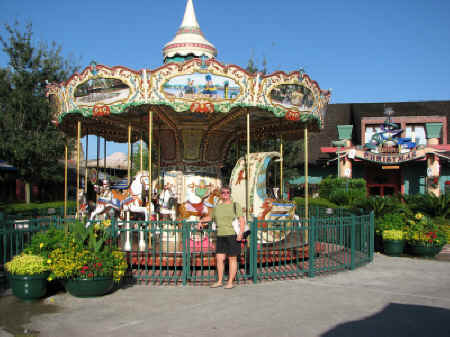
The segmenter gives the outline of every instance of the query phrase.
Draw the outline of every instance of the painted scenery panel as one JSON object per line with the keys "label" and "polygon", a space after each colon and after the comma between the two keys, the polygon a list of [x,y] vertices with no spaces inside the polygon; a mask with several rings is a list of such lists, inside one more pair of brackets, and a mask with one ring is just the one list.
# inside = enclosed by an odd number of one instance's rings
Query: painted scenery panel
{"label": "painted scenery panel", "polygon": [[184,75],[175,77],[167,81],[163,86],[163,90],[167,98],[179,98],[191,100],[204,98],[221,101],[224,100],[233,100],[239,97],[241,91],[239,85],[233,80],[227,77],[210,74],[205,74],[196,73],[189,75]]}
{"label": "painted scenery panel", "polygon": [[273,104],[280,105],[287,109],[293,109],[301,111],[310,111],[314,103],[314,98],[310,90],[302,85],[294,84],[282,84],[277,86],[271,90],[270,95]]}
{"label": "painted scenery panel", "polygon": [[130,87],[119,79],[109,78],[95,78],[87,81],[76,87],[74,94],[75,103],[81,105],[96,105],[97,103],[101,103],[105,105],[112,104],[121,101],[126,101],[130,94]]}

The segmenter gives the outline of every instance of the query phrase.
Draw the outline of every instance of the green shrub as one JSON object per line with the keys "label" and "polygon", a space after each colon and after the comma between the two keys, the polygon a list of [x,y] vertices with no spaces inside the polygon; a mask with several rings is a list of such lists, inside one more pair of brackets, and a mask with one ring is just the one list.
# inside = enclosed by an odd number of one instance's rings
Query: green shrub
{"label": "green shrub", "polygon": [[66,234],[63,229],[50,228],[49,230],[37,233],[32,237],[31,241],[28,245],[24,250],[25,253],[28,254],[40,255],[46,259],[48,259],[50,253],[57,248],[61,247],[64,241]]}
{"label": "green shrub", "polygon": [[383,216],[375,220],[375,232],[380,235],[383,231],[388,230],[397,230],[402,231],[405,229],[406,225],[406,218],[403,214],[395,213],[388,213]]}
{"label": "green shrub", "polygon": [[334,203],[341,206],[349,206],[351,207],[356,205],[366,198],[366,191],[357,189],[352,189],[346,190],[342,188],[339,188],[333,191],[332,191],[330,195],[329,200]]}
{"label": "green shrub", "polygon": [[407,195],[403,196],[403,199],[413,214],[418,213],[423,213],[431,217],[442,217],[450,219],[450,199],[449,195],[445,194],[438,197],[431,193],[429,194],[423,194]]}
{"label": "green shrub", "polygon": [[8,272],[13,275],[33,275],[40,274],[49,270],[49,266],[46,260],[42,256],[22,253],[22,254],[16,256],[10,261],[5,264],[5,267]]}
{"label": "green shrub", "polygon": [[[40,215],[44,215],[48,214],[48,209],[51,208],[55,208],[55,209],[64,207],[64,201],[57,201],[59,202],[37,203],[32,203],[28,204],[22,203],[8,204],[2,206],[1,211],[7,214],[25,214]],[[68,201],[67,206],[69,208],[76,207],[76,201]]]}
{"label": "green shrub", "polygon": [[339,190],[344,190],[351,193],[353,193],[349,191],[360,191],[359,193],[365,195],[367,191],[366,188],[366,181],[363,179],[339,178],[333,176],[329,176],[321,180],[319,187],[319,193],[320,197],[331,200],[331,195],[334,191]]}
{"label": "green shrub", "polygon": [[[322,198],[311,198],[308,200],[310,208],[311,207],[318,207],[331,208],[335,209],[340,207],[339,206],[326,199]],[[305,206],[305,198],[301,197],[295,197],[293,200],[296,204],[297,209],[304,208]]]}
{"label": "green shrub", "polygon": [[357,201],[354,205],[363,209],[365,213],[374,212],[376,220],[377,219],[388,213],[395,213],[402,214],[405,216],[410,215],[411,213],[408,207],[402,202],[398,196],[388,196],[384,197],[378,196],[370,196]]}

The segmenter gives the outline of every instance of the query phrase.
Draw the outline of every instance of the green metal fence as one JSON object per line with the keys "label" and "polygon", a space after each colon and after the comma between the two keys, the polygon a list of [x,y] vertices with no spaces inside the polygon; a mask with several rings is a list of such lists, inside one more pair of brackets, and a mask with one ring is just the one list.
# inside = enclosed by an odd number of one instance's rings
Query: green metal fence
{"label": "green metal fence", "polygon": [[[239,267],[237,277],[237,283],[258,282],[266,280],[295,278],[308,276],[313,277],[319,274],[348,269],[353,269],[373,260],[374,219],[373,213],[369,215],[327,216],[312,216],[308,219],[289,220],[283,221],[255,220],[250,223],[251,234],[245,242],[241,243],[241,254],[238,258]],[[127,281],[140,284],[208,284],[216,280],[215,244],[216,240],[216,231],[210,226],[199,230],[197,222],[179,221],[122,221],[113,219],[109,228],[113,242],[117,247],[126,253],[129,266]],[[0,268],[15,255],[19,254],[30,240],[34,233],[56,226],[62,227],[65,223],[73,220],[54,216],[25,220],[15,220],[5,217],[0,224]]]}

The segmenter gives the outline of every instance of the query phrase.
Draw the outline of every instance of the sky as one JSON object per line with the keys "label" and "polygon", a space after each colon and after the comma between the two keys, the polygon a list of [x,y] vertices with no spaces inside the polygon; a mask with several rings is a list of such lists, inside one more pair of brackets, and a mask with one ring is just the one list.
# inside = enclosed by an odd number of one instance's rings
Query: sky
{"label": "sky", "polygon": [[[450,0],[349,0],[345,1],[263,0],[194,0],[196,16],[204,35],[217,48],[219,61],[245,67],[252,56],[259,67],[266,58],[269,72],[277,70],[292,71],[303,67],[308,75],[323,89],[332,89],[331,103],[389,102],[450,100]],[[5,34],[3,24],[13,24],[16,19],[23,25],[30,21],[33,25],[34,38],[38,41],[55,42],[62,46],[64,55],[73,59],[83,69],[93,60],[108,66],[122,65],[135,70],[157,68],[163,64],[162,47],[173,38],[182,21],[186,0],[119,0],[81,0],[75,1],[55,0],[0,0],[0,34]],[[117,151],[127,152],[127,146],[108,145],[107,155]],[[7,66],[7,57],[0,50],[0,67]],[[93,150],[89,149],[89,157],[93,158]]]}

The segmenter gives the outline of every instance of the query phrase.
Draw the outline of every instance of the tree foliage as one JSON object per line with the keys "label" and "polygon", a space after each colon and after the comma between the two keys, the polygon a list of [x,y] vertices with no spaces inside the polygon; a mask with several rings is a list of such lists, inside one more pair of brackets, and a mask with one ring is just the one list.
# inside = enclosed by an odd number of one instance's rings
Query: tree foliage
{"label": "tree foliage", "polygon": [[54,43],[49,46],[44,43],[36,43],[33,37],[32,25],[28,24],[22,29],[17,22],[13,25],[4,24],[5,32],[0,35],[0,41],[3,51],[8,58],[8,64],[0,70],[0,130],[0,158],[5,160],[17,168],[19,177],[30,183],[39,183],[47,181],[59,181],[63,179],[62,171],[58,164],[58,160],[64,157],[64,146],[66,141],[63,134],[51,123],[52,117],[50,106],[45,94],[46,83],[65,81],[76,69],[71,61],[65,59],[61,54],[61,47]]}

